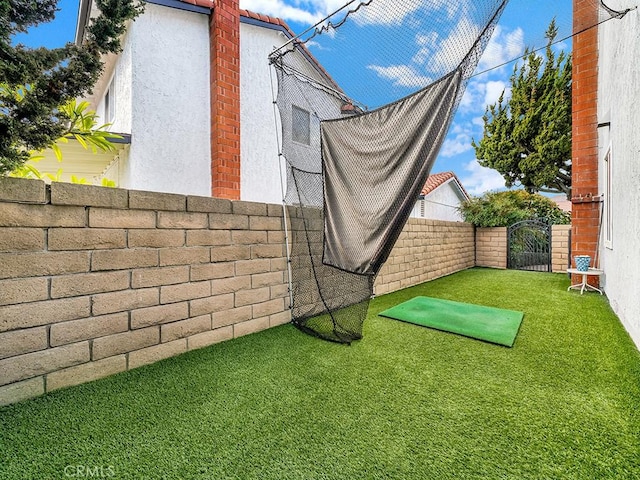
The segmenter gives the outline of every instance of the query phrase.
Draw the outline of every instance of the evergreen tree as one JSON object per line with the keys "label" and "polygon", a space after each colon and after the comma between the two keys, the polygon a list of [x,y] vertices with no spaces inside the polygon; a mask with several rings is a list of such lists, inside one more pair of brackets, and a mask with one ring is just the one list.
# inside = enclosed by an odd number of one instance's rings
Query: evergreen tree
{"label": "evergreen tree", "polygon": [[515,67],[511,79],[511,98],[506,101],[504,91],[497,103],[488,107],[483,117],[484,123],[483,137],[478,143],[472,142],[480,165],[497,170],[504,178],[506,187],[521,186],[528,192],[547,192],[564,193],[570,198],[571,190],[571,56],[562,52],[556,56],[551,45],[558,34],[554,19],[545,34],[548,41],[544,59],[527,48],[521,65]]}
{"label": "evergreen tree", "polygon": [[120,52],[120,37],[125,30],[127,21],[134,18],[143,11],[141,0],[95,0],[94,4],[100,12],[87,26],[85,40],[82,45],[70,43],[61,48],[51,49],[41,48],[31,49],[21,45],[12,46],[12,36],[33,26],[53,20],[58,0],[1,0],[0,5],[0,175],[5,175],[23,165],[30,158],[30,151],[41,150],[50,146],[67,132],[70,119],[60,107],[79,97],[88,94],[102,72],[104,55]]}

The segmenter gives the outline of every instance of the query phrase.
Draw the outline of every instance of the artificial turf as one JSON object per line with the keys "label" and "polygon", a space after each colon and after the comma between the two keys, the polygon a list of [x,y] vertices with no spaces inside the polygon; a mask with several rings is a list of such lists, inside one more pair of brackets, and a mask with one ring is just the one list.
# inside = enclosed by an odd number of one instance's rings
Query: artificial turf
{"label": "artificial turf", "polygon": [[[567,292],[567,275],[473,269],[372,300],[363,339],[347,347],[309,337],[288,325],[202,349],[146,367],[0,409],[0,478],[67,478],[78,466],[101,469],[103,478],[320,479],[543,479],[640,478],[640,355],[602,295]],[[376,313],[418,295],[422,295],[522,311],[526,314],[512,349],[379,317]]]}

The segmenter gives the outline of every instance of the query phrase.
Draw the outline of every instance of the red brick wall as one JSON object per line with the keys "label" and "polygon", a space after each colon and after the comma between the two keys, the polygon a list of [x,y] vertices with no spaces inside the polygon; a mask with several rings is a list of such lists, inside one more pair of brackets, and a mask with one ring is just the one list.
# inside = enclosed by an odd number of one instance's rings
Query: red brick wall
{"label": "red brick wall", "polygon": [[240,70],[239,5],[238,0],[216,0],[210,19],[211,111],[211,152],[212,196],[230,199],[240,199]]}
{"label": "red brick wall", "polygon": [[[598,235],[599,214],[600,208],[598,186],[597,90],[598,84],[598,37],[597,28],[593,27],[573,37],[573,72],[572,111],[573,115],[572,144],[572,255],[590,255],[593,259],[596,254]],[[578,32],[597,23],[598,19],[597,5],[591,0],[573,0],[574,17],[573,22],[574,32]]]}

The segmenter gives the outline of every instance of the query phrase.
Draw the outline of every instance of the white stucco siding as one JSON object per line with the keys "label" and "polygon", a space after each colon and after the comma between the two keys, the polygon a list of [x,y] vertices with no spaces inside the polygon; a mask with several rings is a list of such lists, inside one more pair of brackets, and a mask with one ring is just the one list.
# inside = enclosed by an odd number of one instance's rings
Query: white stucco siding
{"label": "white stucco siding", "polygon": [[[278,46],[286,42],[286,37],[278,31],[263,27],[240,23],[240,43],[241,143],[241,200],[275,203],[282,203],[282,195],[278,151],[278,138],[280,129],[275,126],[270,68],[267,56]],[[272,72],[274,81],[274,89],[277,88],[275,72]]]}
{"label": "white stucco siding", "polygon": [[147,3],[144,14],[131,23],[128,36],[131,46],[131,64],[135,66],[131,71],[131,126],[132,142],[127,161],[120,165],[121,186],[126,188],[185,194],[211,195],[210,140],[209,51],[209,38],[208,15],[200,14]]}
{"label": "white stucco siding", "polygon": [[[609,144],[612,149],[612,194],[610,199],[612,212],[612,248],[604,247],[604,238],[601,239],[601,266],[605,269],[604,287],[613,309],[627,329],[636,344],[640,348],[640,248],[640,137],[637,132],[640,121],[640,73],[637,62],[640,57],[640,12],[632,9],[622,20],[612,20],[601,25],[599,33],[598,123],[610,122],[610,127],[602,126],[599,130],[600,192],[605,193],[606,170],[604,160]],[[608,219],[604,215],[603,238]]]}
{"label": "white stucco siding", "polygon": [[[423,218],[447,221],[463,221],[462,216],[457,209],[464,200],[457,191],[457,188],[449,180],[446,184],[441,185],[431,192],[425,197],[424,214]],[[421,212],[420,201],[418,201],[415,206],[411,215],[413,217],[422,217]]]}

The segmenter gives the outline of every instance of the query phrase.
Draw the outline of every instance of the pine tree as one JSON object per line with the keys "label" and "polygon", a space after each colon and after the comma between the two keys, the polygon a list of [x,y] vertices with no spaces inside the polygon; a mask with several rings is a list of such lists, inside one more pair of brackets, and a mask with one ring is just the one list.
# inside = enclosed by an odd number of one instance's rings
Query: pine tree
{"label": "pine tree", "polygon": [[521,65],[515,67],[511,79],[511,98],[506,101],[504,91],[497,103],[489,106],[483,116],[484,124],[483,138],[477,143],[472,141],[480,165],[497,170],[504,178],[506,187],[521,186],[528,192],[547,192],[564,193],[570,198],[571,190],[571,55],[561,52],[556,56],[551,47],[558,33],[554,19],[546,31],[547,45],[544,59],[527,48]]}
{"label": "pine tree", "polygon": [[38,48],[31,49],[21,45],[13,46],[11,42],[13,34],[26,31],[30,27],[53,20],[58,0],[2,0],[0,4],[0,175],[5,175],[23,165],[29,159],[30,151],[41,150],[51,145],[67,131],[69,119],[60,108],[71,100],[88,94],[102,72],[104,55],[120,52],[120,37],[125,30],[127,21],[134,18],[143,11],[143,4],[138,0],[94,0],[100,14],[91,20],[86,30],[85,41],[80,45],[69,43],[63,47],[55,49]]}

